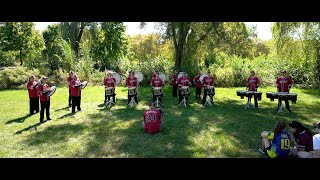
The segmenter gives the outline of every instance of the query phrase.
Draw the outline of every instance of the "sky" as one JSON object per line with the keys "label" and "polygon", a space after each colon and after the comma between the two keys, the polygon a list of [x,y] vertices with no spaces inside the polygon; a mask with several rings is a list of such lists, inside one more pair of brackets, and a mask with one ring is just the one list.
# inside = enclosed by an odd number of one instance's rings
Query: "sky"
{"label": "sky", "polygon": [[[140,22],[124,22],[124,25],[128,27],[127,28],[126,30],[129,35],[143,34],[148,34],[153,32],[154,24],[153,22],[148,22],[146,27],[142,29],[139,28]],[[271,27],[272,22],[245,22],[246,24],[251,26],[253,25],[257,25],[257,29],[258,37],[259,38],[263,40],[267,40],[272,38]],[[36,29],[40,31],[42,31],[47,28],[47,26],[57,22],[35,22],[36,24]]]}

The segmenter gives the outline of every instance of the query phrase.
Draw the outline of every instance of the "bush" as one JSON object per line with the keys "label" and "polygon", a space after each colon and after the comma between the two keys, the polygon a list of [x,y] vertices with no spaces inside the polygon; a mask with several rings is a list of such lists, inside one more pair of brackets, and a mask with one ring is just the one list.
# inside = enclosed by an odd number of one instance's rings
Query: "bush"
{"label": "bush", "polygon": [[12,52],[8,52],[0,51],[0,67],[5,67],[14,66],[15,62],[16,53]]}
{"label": "bush", "polygon": [[4,68],[4,69],[0,71],[0,88],[1,90],[8,89],[22,89],[26,88],[26,84],[28,81],[28,79],[32,74],[36,76],[37,77],[39,77],[39,71],[35,70],[28,70],[27,68],[23,67],[11,67],[9,68]]}

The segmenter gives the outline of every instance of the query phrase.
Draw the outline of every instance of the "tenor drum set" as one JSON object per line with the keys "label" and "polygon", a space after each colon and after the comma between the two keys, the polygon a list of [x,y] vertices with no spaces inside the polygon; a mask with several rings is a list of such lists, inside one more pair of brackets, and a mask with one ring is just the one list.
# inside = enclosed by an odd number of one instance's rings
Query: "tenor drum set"
{"label": "tenor drum set", "polygon": [[251,99],[252,97],[257,98],[258,101],[261,101],[262,99],[262,92],[253,91],[243,90],[237,90],[236,92],[238,97],[239,96],[242,98],[240,99],[244,99],[244,97],[247,97],[248,99],[247,103],[245,107],[245,109],[249,108],[253,108],[252,104],[251,103]]}

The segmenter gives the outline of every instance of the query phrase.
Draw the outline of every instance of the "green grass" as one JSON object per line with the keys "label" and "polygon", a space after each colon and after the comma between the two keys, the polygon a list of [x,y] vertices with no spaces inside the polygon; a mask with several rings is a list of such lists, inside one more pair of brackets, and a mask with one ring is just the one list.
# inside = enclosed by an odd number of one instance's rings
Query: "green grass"
{"label": "green grass", "polygon": [[279,113],[275,111],[277,103],[267,99],[265,93],[275,91],[275,87],[259,88],[263,93],[262,101],[259,102],[259,109],[244,109],[246,100],[236,95],[236,90],[245,88],[217,88],[213,107],[203,107],[199,105],[199,101],[195,100],[195,89],[191,87],[190,105],[186,108],[177,106],[179,99],[171,97],[171,86],[163,88],[166,95],[163,99],[165,124],[164,131],[151,135],[144,132],[141,124],[144,110],[148,108],[148,104],[152,99],[150,87],[140,88],[139,106],[132,108],[126,107],[127,99],[127,89],[119,86],[116,91],[117,95],[117,105],[110,109],[106,108],[103,102],[104,98],[104,91],[102,87],[88,87],[82,91],[81,111],[72,116],[71,109],[67,107],[68,102],[68,88],[57,88],[56,92],[51,98],[51,116],[52,120],[39,125],[39,114],[29,116],[29,102],[26,90],[12,90],[0,91],[0,157],[124,157],[182,157],[186,158],[215,157],[219,158],[244,157],[264,157],[257,151],[261,144],[260,133],[264,130],[272,130],[277,119],[287,122],[296,119],[311,128],[311,123],[319,119],[320,95],[319,91],[313,90],[292,89],[293,93],[298,93],[298,99],[296,104],[290,103],[293,113]]}

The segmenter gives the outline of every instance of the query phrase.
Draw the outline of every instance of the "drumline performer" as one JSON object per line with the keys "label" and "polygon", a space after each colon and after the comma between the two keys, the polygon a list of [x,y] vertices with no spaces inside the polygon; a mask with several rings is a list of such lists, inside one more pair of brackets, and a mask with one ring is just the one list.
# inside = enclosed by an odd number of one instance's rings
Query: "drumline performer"
{"label": "drumline performer", "polygon": [[[285,92],[289,93],[289,91],[293,83],[291,78],[287,77],[287,73],[286,70],[283,70],[282,72],[282,76],[277,78],[276,82],[277,86],[278,93],[279,92]],[[282,103],[282,99],[283,101],[284,99],[286,108],[291,114],[291,111],[288,99],[287,97],[279,97],[278,100],[278,106],[277,111],[278,111]]]}
{"label": "drumline performer", "polygon": [[174,73],[171,77],[171,81],[173,89],[173,97],[177,97],[177,92],[178,84],[177,86],[178,72],[179,74],[178,70],[175,70],[175,75]]}
{"label": "drumline performer", "polygon": [[[258,87],[260,83],[259,77],[258,79],[255,75],[255,71],[252,70],[250,73],[250,76],[247,81],[247,90],[249,91],[253,91],[257,92]],[[258,101],[257,96],[254,96],[254,100],[255,108],[258,108]],[[248,101],[251,102],[251,97],[248,97]]]}
{"label": "drumline performer", "polygon": [[[202,105],[205,105],[207,94],[208,96],[207,90],[208,92],[208,87],[210,86],[214,86],[215,81],[213,77],[212,78],[211,73],[208,69],[207,73],[207,77],[206,75],[202,80],[202,82],[204,89],[204,93],[202,103]],[[213,102],[213,98],[210,94],[210,98],[211,102]],[[213,88],[213,95],[215,94],[214,87]]]}
{"label": "drumline performer", "polygon": [[69,87],[69,97],[68,102],[69,102],[68,106],[71,107],[72,102],[71,93],[71,80],[72,82],[74,72],[71,70],[69,73],[69,75],[67,79],[67,80]]}
{"label": "drumline performer", "polygon": [[115,91],[116,80],[113,76],[111,72],[108,72],[107,75],[108,76],[104,78],[104,85],[105,89],[110,87],[114,88],[113,89],[113,93],[112,95],[108,95],[107,96],[107,91],[105,90],[105,98],[104,102],[106,103],[107,100],[110,101],[110,97],[112,96],[113,98],[113,103],[115,103],[115,94],[116,96]]}
{"label": "drumline performer", "polygon": [[75,113],[75,109],[77,106],[77,110],[80,111],[81,111],[81,106],[80,108],[81,102],[81,82],[79,78],[75,73],[73,76],[73,78],[71,82],[71,90],[72,106],[72,113]]}
{"label": "drumline performer", "polygon": [[28,92],[29,98],[29,109],[30,115],[33,115],[35,110],[37,114],[39,111],[39,98],[36,87],[38,86],[38,82],[36,81],[35,80],[35,76],[33,75],[32,74],[29,78],[27,85]]}
{"label": "drumline performer", "polygon": [[149,107],[151,108],[147,110],[144,113],[144,119],[142,123],[145,132],[146,132],[150,134],[154,134],[160,131],[161,131],[163,124],[163,115],[162,110],[159,110],[155,108],[154,102],[151,102]]}
{"label": "drumline performer", "polygon": [[193,80],[195,84],[196,88],[196,99],[201,99],[200,95],[201,97],[201,92],[202,84],[200,80],[201,72],[200,70],[198,73],[199,74],[195,76]]}
{"label": "drumline performer", "polygon": [[163,97],[162,89],[161,90],[161,95],[156,95],[155,96],[154,89],[156,87],[160,87],[162,88],[163,84],[163,82],[161,78],[159,78],[159,72],[154,73],[156,74],[156,77],[152,79],[150,86],[151,85],[153,89],[152,93],[153,95],[153,101],[154,103],[156,101],[156,97],[158,96],[160,102],[162,105],[162,98],[160,97]]}
{"label": "drumline performer", "polygon": [[[186,72],[183,72],[183,73],[182,77],[179,78],[176,83],[178,85],[179,89],[179,100],[178,104],[180,104],[182,100],[183,96],[181,93],[182,90],[180,89],[184,86],[190,86],[191,82],[191,80],[187,77]],[[187,102],[188,102],[188,96],[190,95],[190,91],[188,94],[185,94],[183,95],[187,97],[185,97]]]}
{"label": "drumline performer", "polygon": [[[128,88],[135,87],[137,91],[138,83],[139,85],[138,79],[134,76],[134,72],[131,70],[129,73],[129,75],[127,79],[126,80],[126,84]],[[137,94],[131,95],[129,93],[129,89],[128,92],[128,106],[130,103],[133,96],[134,98],[136,103],[138,104]]]}
{"label": "drumline performer", "polygon": [[50,96],[47,96],[47,94],[50,90],[50,88],[47,83],[48,77],[44,76],[43,75],[39,81],[39,85],[37,87],[38,94],[40,98],[40,103],[41,107],[40,112],[40,123],[43,123],[44,115],[44,109],[46,109],[46,114],[47,120],[51,120],[50,115]]}

